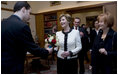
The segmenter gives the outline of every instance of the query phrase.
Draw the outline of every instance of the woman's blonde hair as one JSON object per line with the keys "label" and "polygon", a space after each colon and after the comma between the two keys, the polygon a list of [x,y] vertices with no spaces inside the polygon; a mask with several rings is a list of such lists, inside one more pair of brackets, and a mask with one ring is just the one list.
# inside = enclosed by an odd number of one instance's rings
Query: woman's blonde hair
{"label": "woman's blonde hair", "polygon": [[108,27],[112,27],[114,24],[114,17],[108,12],[106,13],[100,14],[97,18],[99,23],[100,18],[101,19],[103,19],[105,24],[107,24]]}
{"label": "woman's blonde hair", "polygon": [[69,23],[70,25],[72,22],[72,17],[68,14],[61,14],[59,18],[60,21],[62,17],[65,17]]}

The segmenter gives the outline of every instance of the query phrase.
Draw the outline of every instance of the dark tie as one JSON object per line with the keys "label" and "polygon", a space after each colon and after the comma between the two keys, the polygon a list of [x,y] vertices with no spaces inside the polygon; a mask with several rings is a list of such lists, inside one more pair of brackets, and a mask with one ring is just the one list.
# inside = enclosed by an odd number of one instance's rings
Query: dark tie
{"label": "dark tie", "polygon": [[77,27],[74,28],[77,30]]}

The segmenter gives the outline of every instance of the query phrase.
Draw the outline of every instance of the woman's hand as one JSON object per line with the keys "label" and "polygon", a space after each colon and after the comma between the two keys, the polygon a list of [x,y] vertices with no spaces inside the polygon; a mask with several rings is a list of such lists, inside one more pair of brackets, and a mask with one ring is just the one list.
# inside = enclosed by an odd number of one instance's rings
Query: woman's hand
{"label": "woman's hand", "polygon": [[70,55],[69,51],[65,51],[60,55],[65,58],[68,56],[70,56]]}
{"label": "woman's hand", "polygon": [[89,70],[92,70],[92,66],[90,64],[89,66]]}
{"label": "woman's hand", "polygon": [[83,37],[84,35],[84,33],[82,32],[80,32],[80,36]]}
{"label": "woman's hand", "polygon": [[101,54],[107,55],[107,50],[106,52],[105,48],[100,48],[99,51]]}

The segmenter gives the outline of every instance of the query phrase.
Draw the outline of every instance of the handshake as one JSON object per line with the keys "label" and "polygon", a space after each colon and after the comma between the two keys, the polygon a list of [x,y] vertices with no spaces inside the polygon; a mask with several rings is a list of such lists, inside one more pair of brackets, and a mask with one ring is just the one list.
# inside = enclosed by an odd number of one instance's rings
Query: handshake
{"label": "handshake", "polygon": [[49,47],[50,44],[46,43],[48,44],[45,44],[45,49],[48,50],[48,51],[50,55],[53,51],[53,47]]}

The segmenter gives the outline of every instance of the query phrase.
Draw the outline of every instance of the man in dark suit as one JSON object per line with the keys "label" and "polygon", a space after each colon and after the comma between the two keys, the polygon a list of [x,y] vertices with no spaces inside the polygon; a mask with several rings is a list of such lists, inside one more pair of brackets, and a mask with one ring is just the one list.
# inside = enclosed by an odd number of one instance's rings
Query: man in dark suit
{"label": "man in dark suit", "polygon": [[90,39],[90,48],[91,50],[94,42],[94,40],[98,34],[99,30],[99,26],[98,21],[95,21],[94,24],[94,28],[91,32]]}
{"label": "man in dark suit", "polygon": [[88,49],[89,50],[88,46],[89,48],[88,44],[89,46],[89,42],[87,34],[85,30],[83,29],[85,28],[80,27],[80,25],[81,19],[79,17],[75,17],[74,19],[74,23],[73,21],[74,25],[72,29],[79,30],[81,38],[82,45],[82,49],[78,54],[79,61],[80,67],[79,73],[82,74],[84,74],[85,70],[84,65],[84,58],[87,53]]}
{"label": "man in dark suit", "polygon": [[13,74],[24,73],[24,63],[27,50],[28,51],[33,54],[37,56],[40,56],[46,58],[51,52],[52,54],[52,48],[48,48],[48,46],[45,48],[47,49],[41,48],[37,45],[35,43],[32,37],[30,29],[26,23],[24,23],[30,19],[31,6],[30,8],[30,5],[25,1],[20,1],[16,3],[14,7],[14,14],[10,16],[10,17],[6,19],[1,22],[1,73],[4,74]]}

